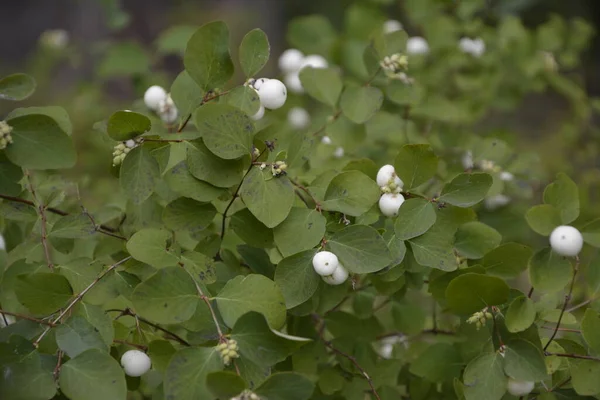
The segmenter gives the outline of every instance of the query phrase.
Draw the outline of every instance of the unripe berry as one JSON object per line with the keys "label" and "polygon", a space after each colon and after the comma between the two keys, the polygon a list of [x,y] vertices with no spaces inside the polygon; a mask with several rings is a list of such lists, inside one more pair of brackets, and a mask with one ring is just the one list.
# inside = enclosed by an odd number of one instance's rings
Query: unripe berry
{"label": "unripe berry", "polygon": [[550,236],[550,244],[553,251],[560,255],[567,256],[577,256],[581,250],[583,245],[583,238],[579,230],[571,226],[559,226],[553,230]]}
{"label": "unripe berry", "polygon": [[339,265],[339,261],[336,255],[328,251],[321,251],[316,253],[312,261],[313,267],[316,273],[322,276],[327,276],[333,274],[335,270]]}
{"label": "unripe berry", "polygon": [[429,53],[429,46],[427,41],[424,37],[415,36],[411,37],[407,40],[406,46],[406,50],[408,54],[420,55]]}
{"label": "unripe berry", "polygon": [[167,99],[167,94],[165,90],[161,86],[156,85],[149,87],[146,91],[144,95],[144,102],[146,106],[150,109],[155,111],[159,109],[159,103]]}
{"label": "unripe berry", "polygon": [[514,396],[519,397],[524,396],[530,393],[533,389],[536,384],[532,381],[522,381],[514,379],[509,377],[507,384],[507,388],[509,393]]}
{"label": "unripe berry", "polygon": [[404,202],[404,198],[401,194],[397,193],[384,193],[381,197],[379,201],[379,207],[383,215],[390,217],[394,217],[394,216],[398,215],[398,211],[400,207]]}
{"label": "unripe berry", "polygon": [[345,282],[348,278],[349,274],[343,265],[339,264],[335,269],[331,275],[325,276],[322,277],[323,281],[330,285],[339,285]]}
{"label": "unripe berry", "polygon": [[328,64],[327,60],[323,57],[319,55],[309,55],[304,58],[304,59],[300,66],[299,70],[301,70],[306,67],[311,67],[317,69],[323,68],[327,68]]}
{"label": "unripe berry", "polygon": [[394,166],[387,164],[389,165],[385,165],[380,168],[377,174],[376,181],[378,185],[378,186],[383,187],[387,185],[392,179],[396,174],[395,175],[395,170]]}
{"label": "unripe berry", "polygon": [[129,350],[124,353],[121,358],[121,364],[124,369],[125,373],[129,376],[138,377],[146,373],[150,369],[151,365],[151,361],[149,357],[143,352],[139,350]]}
{"label": "unripe berry", "polygon": [[387,34],[402,30],[403,28],[402,24],[398,21],[396,20],[388,20],[384,23],[383,28],[383,30],[385,34]]}
{"label": "unripe berry", "polygon": [[251,119],[256,121],[261,119],[264,117],[265,113],[265,107],[261,104],[259,109],[254,115],[250,116]]}
{"label": "unripe berry", "polygon": [[269,81],[269,78],[259,78],[253,82],[253,85],[254,89],[258,91],[262,86],[262,85],[268,81]]}
{"label": "unripe berry", "polygon": [[279,58],[278,63],[280,70],[285,73],[297,72],[300,68],[304,59],[304,54],[300,51],[296,49],[289,49],[284,51]]}
{"label": "unripe berry", "polygon": [[264,107],[272,110],[277,109],[283,106],[287,98],[287,90],[284,84],[280,81],[276,79],[271,79],[263,83],[258,89],[257,89],[261,103]]}
{"label": "unripe berry", "polygon": [[293,92],[291,93],[301,94],[305,91],[299,77],[299,72],[295,71],[297,72],[293,72],[287,73],[284,77],[284,82],[289,91]]}
{"label": "unripe berry", "polygon": [[304,108],[298,107],[294,107],[289,110],[287,118],[289,123],[293,128],[298,129],[303,129],[307,127],[310,123],[310,116],[308,112]]}

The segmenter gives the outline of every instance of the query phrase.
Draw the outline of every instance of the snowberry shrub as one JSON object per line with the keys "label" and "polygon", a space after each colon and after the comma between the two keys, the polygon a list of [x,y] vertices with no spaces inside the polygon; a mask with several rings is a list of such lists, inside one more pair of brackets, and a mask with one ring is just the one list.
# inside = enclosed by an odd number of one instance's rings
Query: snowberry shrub
{"label": "snowberry shrub", "polygon": [[[168,87],[157,75],[144,76],[145,85],[126,110],[115,110],[93,130],[73,128],[66,112],[60,107],[16,108],[0,122],[0,272],[0,398],[36,400],[213,399],[455,399],[480,400],[599,397],[600,393],[600,309],[597,299],[600,286],[600,225],[594,193],[597,174],[584,172],[591,159],[574,157],[565,165],[572,177],[556,172],[555,157],[540,158],[524,149],[517,133],[486,128],[490,111],[511,112],[527,93],[553,89],[570,101],[574,111],[560,132],[561,152],[577,147],[578,129],[591,129],[588,119],[599,105],[561,71],[573,71],[590,35],[585,23],[554,18],[532,31],[525,28],[515,16],[498,16],[493,26],[484,23],[488,2],[407,1],[402,23],[364,0],[348,7],[342,33],[321,16],[305,16],[291,22],[287,37],[291,50],[275,53],[261,29],[248,32],[231,58],[229,30],[223,21],[204,24],[183,45],[182,71]],[[90,134],[100,143],[104,169],[114,172],[114,185],[90,201],[89,192],[106,183],[85,177],[79,182],[68,181],[78,174],[66,170],[90,161],[78,155],[72,139]],[[22,101],[35,90],[35,80],[24,73],[0,79],[0,101]],[[271,75],[261,72],[270,59]],[[238,65],[240,81],[232,79]]]}

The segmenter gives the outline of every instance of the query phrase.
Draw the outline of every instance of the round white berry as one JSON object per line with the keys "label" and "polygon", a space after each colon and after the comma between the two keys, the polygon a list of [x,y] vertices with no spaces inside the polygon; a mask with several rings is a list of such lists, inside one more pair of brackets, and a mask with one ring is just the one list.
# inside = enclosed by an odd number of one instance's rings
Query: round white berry
{"label": "round white berry", "polygon": [[300,79],[299,76],[299,72],[293,72],[286,74],[284,77],[284,81],[287,88],[293,93],[300,94],[304,93],[304,89]]}
{"label": "round white berry", "polygon": [[413,54],[417,55],[422,54],[427,54],[429,51],[429,46],[427,41],[424,37],[415,36],[411,37],[407,40],[406,46],[406,50],[408,54]]}
{"label": "round white berry", "polygon": [[511,173],[507,171],[504,171],[500,173],[500,179],[503,181],[511,181],[514,179],[514,175]]}
{"label": "round white berry", "polygon": [[167,92],[161,86],[156,85],[149,87],[146,91],[144,95],[144,102],[146,106],[150,109],[154,110],[158,110],[160,102],[166,100],[167,96]]}
{"label": "round white berry", "polygon": [[474,166],[473,156],[471,151],[468,151],[463,154],[461,161],[462,165],[465,170],[472,169]]}
{"label": "round white berry", "polygon": [[139,350],[129,350],[124,353],[121,358],[121,364],[124,369],[126,374],[133,377],[138,377],[146,373],[150,369],[151,365],[151,361],[149,357],[143,352]]}
{"label": "round white berry", "polygon": [[173,105],[173,106],[166,108],[165,110],[160,113],[160,117],[163,122],[167,124],[172,124],[177,121],[178,116],[178,112],[177,108]]}
{"label": "round white berry", "polygon": [[536,384],[532,381],[522,381],[513,379],[509,377],[507,385],[508,392],[512,395],[517,397],[524,396],[530,393],[533,389]]}
{"label": "round white berry", "polygon": [[383,28],[383,30],[385,34],[387,34],[402,30],[403,28],[402,24],[398,21],[396,20],[388,20],[384,23]]}
{"label": "round white berry", "polygon": [[304,54],[300,51],[296,49],[289,49],[284,51],[279,58],[278,63],[280,70],[285,73],[289,73],[294,72],[299,70],[304,59]]}
{"label": "round white berry", "polygon": [[276,79],[270,79],[262,84],[259,89],[257,89],[261,103],[265,108],[274,110],[279,108],[283,106],[287,98],[287,90],[285,85],[280,81]]}
{"label": "round white berry", "polygon": [[472,50],[471,54],[476,57],[478,57],[482,56],[485,52],[486,48],[485,43],[482,38],[477,38],[473,40],[472,41],[471,50]]}
{"label": "round white berry", "polygon": [[251,119],[256,121],[261,119],[264,117],[265,113],[265,107],[261,104],[258,111],[253,115],[249,117],[251,118]]}
{"label": "round white berry", "polygon": [[567,256],[574,256],[578,255],[582,248],[583,244],[583,238],[579,230],[571,226],[559,226],[553,230],[550,236],[550,244],[554,252],[560,255]]}
{"label": "round white berry", "polygon": [[323,138],[321,140],[322,143],[328,145],[332,144],[332,141],[330,137],[328,136],[323,136]]}
{"label": "round white berry", "polygon": [[311,67],[317,69],[323,68],[327,68],[328,64],[327,60],[323,57],[319,55],[309,55],[304,58],[304,59],[300,66],[299,70],[301,70],[306,67]]}
{"label": "round white berry", "polygon": [[379,202],[379,206],[380,210],[385,216],[392,217],[397,215],[400,207],[404,203],[404,198],[401,194],[397,193],[384,193],[380,198]]}
{"label": "round white berry", "polygon": [[294,107],[289,110],[287,117],[288,122],[293,128],[298,129],[303,129],[307,127],[310,123],[310,115],[304,108],[298,107]]}
{"label": "round white berry", "polygon": [[6,243],[4,238],[3,235],[0,234],[0,250],[6,250]]}
{"label": "round white berry", "polygon": [[322,276],[327,276],[332,274],[339,265],[339,261],[336,255],[328,251],[321,251],[316,253],[312,261],[313,267],[316,273]]}
{"label": "round white berry", "polygon": [[255,80],[253,84],[254,89],[255,89],[258,91],[262,85],[268,81],[270,80],[267,78],[258,78],[260,79]]}
{"label": "round white berry", "polygon": [[380,168],[377,174],[376,181],[378,185],[378,186],[382,187],[387,186],[394,176],[396,176],[394,166],[387,164],[389,165],[385,165]]}
{"label": "round white berry", "polygon": [[340,146],[335,149],[334,154],[333,154],[335,158],[341,158],[343,157],[345,153],[344,148]]}
{"label": "round white berry", "polygon": [[472,39],[465,37],[464,37],[459,40],[459,49],[464,53],[471,53],[471,52],[473,48],[473,43]]}
{"label": "round white berry", "polygon": [[511,199],[510,197],[503,194],[498,194],[484,199],[484,205],[486,209],[490,210],[494,210],[498,208],[502,207],[510,203]]}
{"label": "round white berry", "polygon": [[134,148],[136,146],[136,142],[132,139],[130,139],[125,142],[125,146],[128,148]]}
{"label": "round white berry", "polygon": [[331,275],[323,276],[322,278],[327,284],[332,285],[339,285],[345,282],[348,278],[349,274],[343,265],[339,264],[335,269]]}

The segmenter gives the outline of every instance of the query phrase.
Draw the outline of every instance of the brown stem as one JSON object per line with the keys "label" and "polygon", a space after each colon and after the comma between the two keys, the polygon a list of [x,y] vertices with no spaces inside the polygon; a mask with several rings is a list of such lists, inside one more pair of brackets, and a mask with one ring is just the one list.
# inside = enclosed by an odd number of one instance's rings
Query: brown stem
{"label": "brown stem", "polygon": [[355,357],[344,352],[336,348],[330,341],[326,340],[323,333],[325,324],[322,318],[318,315],[314,314],[313,317],[315,321],[315,327],[320,339],[330,350],[339,355],[347,359],[360,371],[362,376],[366,379],[371,389],[371,391],[377,400],[381,400],[376,390],[371,378],[365,370],[357,361]]}
{"label": "brown stem", "polygon": [[376,78],[379,73],[382,69],[382,68],[380,65],[379,67],[371,77],[365,82],[363,86],[365,87],[370,86],[370,85]]}
{"label": "brown stem", "polygon": [[141,322],[154,328],[168,335],[172,339],[178,342],[183,345],[187,346],[191,346],[187,341],[176,334],[138,315],[135,312],[128,308],[124,309],[109,309],[105,312],[121,312],[119,317],[124,316],[130,316],[136,318]]}
{"label": "brown stem", "polygon": [[48,243],[47,230],[47,220],[45,212],[45,205],[40,202],[37,196],[32,180],[29,170],[24,169],[24,174],[27,178],[28,182],[28,188],[31,194],[39,216],[41,220],[41,240],[44,251],[44,254],[49,268],[52,272],[54,269],[54,265],[52,261],[50,251],[50,247]]}
{"label": "brown stem", "polygon": [[144,142],[153,142],[170,143],[168,142],[180,143],[186,141],[183,139],[158,139],[148,138],[144,138]]}
{"label": "brown stem", "polygon": [[339,118],[342,112],[343,111],[339,110],[336,113],[329,117],[327,121],[316,131],[312,134],[312,136],[316,136],[323,132],[327,127],[330,124]]}
{"label": "brown stem", "polygon": [[290,182],[296,187],[301,190],[309,196],[312,200],[315,205],[315,209],[320,212],[322,211],[321,205],[320,203],[306,187],[298,182],[291,179],[290,178]]}
{"label": "brown stem", "polygon": [[102,230],[104,229],[100,225],[96,224],[96,222],[94,218],[83,205],[81,206],[83,214],[87,216],[93,226],[95,231],[102,234],[116,238],[124,241],[128,241],[129,240],[125,237],[108,231]]}
{"label": "brown stem", "polygon": [[57,363],[54,369],[53,374],[54,380],[57,381],[59,377],[59,374],[62,363],[64,352],[61,350],[58,351],[58,356]]}
{"label": "brown stem", "polygon": [[25,315],[17,313],[15,313],[3,310],[0,310],[0,314],[4,315],[8,315],[23,319],[24,319],[46,325],[51,327],[55,325],[51,322]]}
{"label": "brown stem", "polygon": [[532,286],[529,291],[528,294],[528,298],[531,298],[534,292],[534,287]]}
{"label": "brown stem", "polygon": [[[209,96],[209,93],[206,94],[200,105],[201,106],[208,102],[227,94],[231,91],[229,90],[220,93],[216,95]],[[179,127],[176,132],[181,133],[185,127],[186,127],[189,122],[191,118],[192,114],[189,114],[185,120]]]}
{"label": "brown stem", "polygon": [[144,345],[134,343],[119,339],[114,339],[113,342],[115,343],[124,344],[130,346],[135,347],[141,350],[146,351],[148,350],[148,347]]}
{"label": "brown stem", "polygon": [[36,340],[33,344],[36,347],[38,347],[40,342],[50,330],[54,326],[59,323],[62,318],[80,301],[81,301],[86,294],[105,276],[112,271],[125,262],[132,258],[129,256],[112,265],[100,274],[80,293],[71,301],[68,305],[52,322],[53,325],[48,326]]}
{"label": "brown stem", "polygon": [[544,354],[547,356],[553,356],[570,358],[579,359],[591,360],[600,362],[600,358],[591,356],[575,354],[565,353],[559,353],[545,352]]}
{"label": "brown stem", "polygon": [[[572,332],[575,333],[581,333],[581,330],[568,328],[558,328],[558,331]],[[543,326],[540,328],[550,330],[556,329],[555,327],[551,327]]]}
{"label": "brown stem", "polygon": [[562,319],[572,295],[573,290],[579,268],[580,259],[576,255],[575,265],[573,269],[573,275],[571,280],[569,289],[568,293],[565,298],[556,326],[549,340],[542,350],[546,351],[549,346],[556,336],[559,330]]}

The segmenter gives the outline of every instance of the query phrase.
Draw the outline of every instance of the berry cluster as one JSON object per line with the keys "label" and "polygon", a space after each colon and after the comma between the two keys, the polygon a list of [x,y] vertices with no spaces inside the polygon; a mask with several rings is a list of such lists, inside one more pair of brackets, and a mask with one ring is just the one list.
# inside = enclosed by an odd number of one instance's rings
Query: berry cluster
{"label": "berry cluster", "polygon": [[155,85],[147,89],[144,95],[144,101],[146,106],[150,109],[156,112],[163,122],[169,125],[175,123],[178,117],[178,111],[170,95],[161,86]]}
{"label": "berry cluster", "polygon": [[385,216],[392,217],[397,215],[400,207],[403,203],[405,199],[401,193],[403,186],[403,182],[396,174],[394,166],[390,165],[385,165],[380,168],[377,174],[376,180],[383,193],[379,201],[379,206],[380,210]]}
{"label": "berry cluster", "polygon": [[12,127],[8,125],[9,124],[4,121],[0,121],[0,150],[5,149],[9,144],[13,143],[13,140],[11,135],[12,129]]}
{"label": "berry cluster", "polygon": [[493,318],[492,314],[488,311],[487,307],[482,310],[473,314],[472,316],[468,318],[466,322],[469,324],[475,324],[477,330],[478,330],[485,326],[487,321]]}
{"label": "berry cluster", "polygon": [[262,78],[257,79],[249,79],[246,83],[246,85],[251,87],[258,93],[261,105],[257,113],[250,117],[254,120],[258,120],[262,119],[265,113],[265,109],[275,110],[283,106],[287,99],[287,88],[282,82],[276,79]]}
{"label": "berry cluster", "polygon": [[121,358],[121,364],[125,371],[126,375],[133,377],[137,377],[141,376],[147,372],[151,367],[151,360],[145,352],[138,350],[129,350],[124,353]]}
{"label": "berry cluster", "polygon": [[482,38],[477,38],[473,39],[465,37],[460,39],[459,44],[459,49],[464,53],[469,54],[475,57],[481,57],[485,52],[486,48],[485,43]]}
{"label": "berry cluster", "polygon": [[316,273],[321,276],[324,282],[330,285],[339,285],[343,283],[348,279],[349,273],[341,263],[336,255],[328,251],[321,251],[314,255],[312,262],[313,266]]}
{"label": "berry cluster", "polygon": [[219,352],[223,362],[226,366],[230,364],[233,359],[240,357],[238,352],[239,348],[236,340],[228,339],[227,341],[217,344],[216,348]]}
{"label": "berry cluster", "polygon": [[143,138],[139,137],[139,138],[127,140],[116,145],[112,154],[113,156],[113,166],[116,166],[122,163],[125,158],[130,151],[139,145],[143,142]]}
{"label": "berry cluster", "polygon": [[272,164],[271,168],[272,174],[275,177],[282,175],[285,175],[287,167],[287,164],[283,161],[276,161],[276,162]]}
{"label": "berry cluster", "polygon": [[233,396],[230,400],[260,400],[260,397],[251,391],[250,390],[246,390],[234,398]]}
{"label": "berry cluster", "polygon": [[405,71],[408,69],[408,56],[398,53],[391,56],[386,56],[380,63],[380,65],[384,71],[387,77],[391,79],[396,79],[408,84],[412,83],[413,79],[408,77]]}
{"label": "berry cluster", "polygon": [[303,68],[310,67],[317,69],[322,68],[327,68],[329,65],[326,59],[319,55],[310,55],[306,56],[300,51],[296,49],[288,49],[281,54],[278,63],[280,69],[284,75],[284,81],[289,90],[299,94],[304,92],[304,89],[299,77],[300,72]]}

